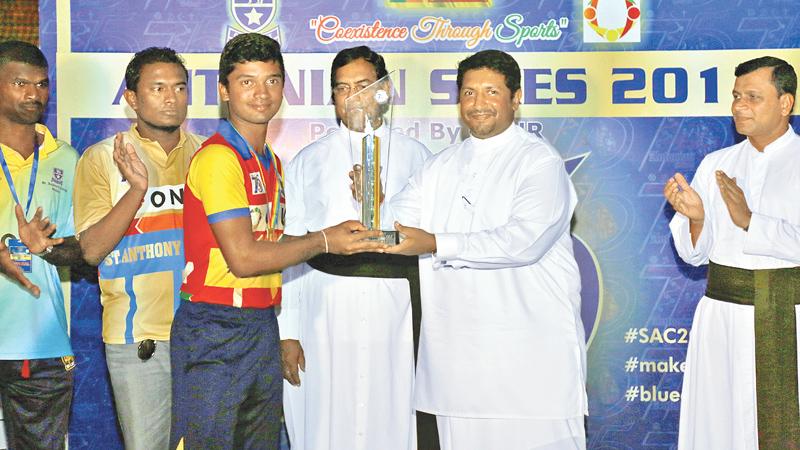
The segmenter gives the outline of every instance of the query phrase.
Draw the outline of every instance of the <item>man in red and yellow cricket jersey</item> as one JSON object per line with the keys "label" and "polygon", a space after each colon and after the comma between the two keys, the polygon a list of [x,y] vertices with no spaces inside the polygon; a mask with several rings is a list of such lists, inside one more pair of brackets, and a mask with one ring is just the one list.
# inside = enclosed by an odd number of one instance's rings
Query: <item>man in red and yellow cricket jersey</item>
{"label": "man in red and yellow cricket jersey", "polygon": [[298,238],[279,240],[283,229],[284,205],[281,163],[266,142],[268,122],[277,112],[283,99],[284,66],[278,43],[263,35],[251,33],[235,37],[226,44],[220,59],[219,86],[220,99],[228,104],[229,118],[221,122],[217,133],[204,143],[191,161],[184,192],[184,235],[186,264],[181,292],[182,303],[175,316],[171,336],[173,387],[173,420],[170,445],[174,448],[182,439],[185,449],[224,448],[278,448],[282,399],[282,382],[277,324],[273,307],[281,302],[281,270],[324,252],[348,254],[364,251],[382,251],[384,245],[365,240],[380,233],[367,231],[359,222],[350,221]]}

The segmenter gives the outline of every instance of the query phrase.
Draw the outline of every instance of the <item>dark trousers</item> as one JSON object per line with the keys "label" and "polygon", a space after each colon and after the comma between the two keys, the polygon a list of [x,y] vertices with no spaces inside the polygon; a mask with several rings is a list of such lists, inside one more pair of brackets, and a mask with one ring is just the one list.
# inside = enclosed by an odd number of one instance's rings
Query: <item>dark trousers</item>
{"label": "dark trousers", "polygon": [[183,301],[175,316],[171,334],[171,353],[173,408],[170,444],[174,449],[182,438],[185,450],[208,449],[278,449],[280,444],[282,401],[282,383],[277,322],[273,308],[263,309],[239,308]]}
{"label": "dark trousers", "polygon": [[[68,427],[70,408],[72,400],[73,382],[72,372],[67,370],[61,358],[28,360],[28,370],[23,370],[24,360],[0,360],[0,399],[9,450],[48,449],[63,450]],[[30,374],[27,378],[22,375]]]}

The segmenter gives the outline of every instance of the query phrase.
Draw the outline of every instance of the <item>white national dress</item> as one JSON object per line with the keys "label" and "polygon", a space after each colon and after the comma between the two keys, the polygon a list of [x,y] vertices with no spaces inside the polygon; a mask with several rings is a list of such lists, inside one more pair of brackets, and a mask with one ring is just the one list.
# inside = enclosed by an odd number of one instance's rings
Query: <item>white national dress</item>
{"label": "white national dress", "polygon": [[[306,368],[299,388],[284,382],[284,404],[287,427],[293,450],[311,449],[384,450],[416,448],[415,422],[412,401],[414,373],[412,326],[409,286],[407,280],[333,276],[313,269],[305,263],[284,271],[283,297],[279,320],[281,339],[299,339],[305,352]],[[360,220],[360,213],[351,194],[349,172],[361,156],[350,155],[349,132],[360,138],[363,134],[352,132],[341,126],[338,130],[307,146],[288,164],[286,172],[287,235],[301,235],[349,220]],[[388,156],[385,127],[376,132],[382,139],[381,160],[385,162],[382,176],[387,198],[402,188],[430,154],[423,144],[402,134],[392,133]],[[383,228],[394,229],[389,222]]]}
{"label": "white national dress", "polygon": [[[722,265],[752,270],[794,267],[800,264],[800,138],[790,127],[784,135],[758,152],[748,140],[706,155],[690,184],[702,199],[706,216],[703,230],[695,247],[691,242],[688,218],[677,212],[670,224],[677,252],[684,261],[695,266],[707,264],[709,260]],[[679,449],[711,449],[758,450],[755,383],[754,312],[752,306],[722,302],[702,296],[695,312],[688,348],[681,400]],[[714,177],[716,169],[724,171],[743,191],[753,215],[747,232],[733,224]]]}
{"label": "white national dress", "polygon": [[422,305],[422,324],[415,394],[415,409],[439,415],[472,418],[533,419],[581,419],[587,414],[585,337],[580,315],[580,278],[570,235],[570,221],[578,199],[559,153],[544,141],[513,124],[499,135],[483,140],[472,137],[431,157],[400,194],[390,199],[390,211],[401,223],[422,228],[437,235],[437,254],[419,258]]}

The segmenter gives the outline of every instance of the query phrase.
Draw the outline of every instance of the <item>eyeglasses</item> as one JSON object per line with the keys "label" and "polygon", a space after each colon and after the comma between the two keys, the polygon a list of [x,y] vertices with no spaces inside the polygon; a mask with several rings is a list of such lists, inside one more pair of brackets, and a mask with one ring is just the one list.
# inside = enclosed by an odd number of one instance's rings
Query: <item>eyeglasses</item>
{"label": "eyeglasses", "polygon": [[334,84],[333,90],[334,94],[338,96],[348,96],[352,93],[356,93],[364,89],[375,82],[373,81],[365,80],[354,84],[350,84],[342,82]]}
{"label": "eyeglasses", "polygon": [[153,355],[156,349],[156,342],[151,339],[145,339],[139,343],[138,349],[137,353],[140,360],[145,361],[149,360]]}

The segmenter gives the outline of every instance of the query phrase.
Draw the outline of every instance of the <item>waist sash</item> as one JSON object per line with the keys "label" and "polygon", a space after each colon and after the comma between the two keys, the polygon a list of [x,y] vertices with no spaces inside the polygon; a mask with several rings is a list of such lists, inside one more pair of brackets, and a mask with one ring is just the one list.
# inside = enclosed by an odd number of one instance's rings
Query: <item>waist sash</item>
{"label": "waist sash", "polygon": [[797,343],[795,305],[800,303],[800,267],[780,269],[749,270],[725,266],[710,262],[708,270],[708,280],[706,296],[713,299],[736,304],[754,306],[757,415],[759,449],[800,449],[800,412],[798,408]]}

